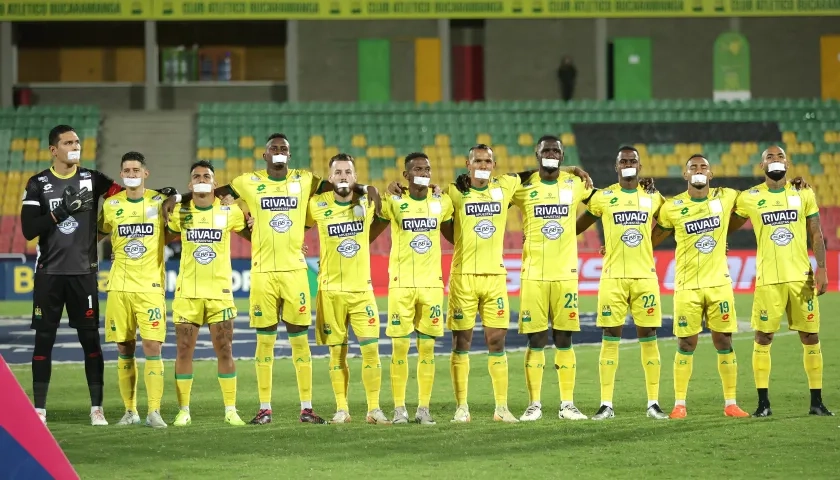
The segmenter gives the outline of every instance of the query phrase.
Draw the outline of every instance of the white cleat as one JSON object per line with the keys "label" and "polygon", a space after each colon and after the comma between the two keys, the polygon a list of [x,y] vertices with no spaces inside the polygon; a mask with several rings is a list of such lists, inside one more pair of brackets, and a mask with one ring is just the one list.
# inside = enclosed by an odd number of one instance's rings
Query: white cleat
{"label": "white cleat", "polygon": [[162,418],[158,410],[156,410],[148,414],[144,425],[154,428],[165,428],[168,426]]}
{"label": "white cleat", "polygon": [[36,410],[36,412],[43,425],[47,425],[47,422],[46,414],[45,410],[44,412]]}
{"label": "white cleat", "polygon": [[127,410],[123,416],[116,425],[122,426],[131,425],[137,425],[141,423],[141,420],[137,412],[131,410]]}
{"label": "white cleat", "polygon": [[335,414],[330,423],[342,424],[351,422],[351,417],[348,411],[342,410],[338,410]]}
{"label": "white cleat", "polygon": [[457,407],[454,417],[451,421],[453,423],[470,423],[471,419],[470,413],[467,405],[461,405]]}
{"label": "white cleat", "polygon": [[541,405],[535,403],[531,403],[526,409],[522,416],[520,417],[519,421],[534,421],[542,419],[542,414]]}
{"label": "white cleat", "polygon": [[429,408],[425,407],[418,407],[415,416],[415,422],[422,425],[435,425],[436,423],[430,413]]}
{"label": "white cleat", "polygon": [[495,421],[507,423],[518,423],[519,421],[509,410],[507,406],[497,406],[495,410],[493,419]]}
{"label": "white cleat", "polygon": [[662,411],[658,404],[655,404],[647,408],[647,417],[658,420],[665,420],[669,419],[669,415]]}
{"label": "white cleat", "polygon": [[384,413],[381,409],[377,408],[368,412],[366,418],[366,422],[369,424],[373,424],[390,425],[392,422],[386,417]]}
{"label": "white cleat", "polygon": [[558,416],[560,419],[577,420],[587,420],[588,418],[586,415],[582,414],[576,406],[572,405],[566,405],[559,410]]}
{"label": "white cleat", "polygon": [[591,419],[597,421],[610,419],[615,417],[614,411],[612,407],[604,405],[601,405],[597,412]]}
{"label": "white cleat", "polygon": [[405,424],[409,423],[409,419],[408,414],[406,409],[403,405],[402,407],[398,407],[394,410],[394,414],[392,422],[394,424]]}
{"label": "white cleat", "polygon": [[96,408],[98,409],[92,411],[90,415],[91,421],[91,426],[107,426],[108,423],[101,408]]}

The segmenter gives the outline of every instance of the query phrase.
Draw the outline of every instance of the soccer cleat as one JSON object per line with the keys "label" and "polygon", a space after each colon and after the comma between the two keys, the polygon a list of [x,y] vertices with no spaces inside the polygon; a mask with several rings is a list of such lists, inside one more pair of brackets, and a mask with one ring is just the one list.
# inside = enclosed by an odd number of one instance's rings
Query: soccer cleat
{"label": "soccer cleat", "polygon": [[395,408],[392,423],[395,424],[405,424],[409,423],[409,419],[408,414],[406,408],[404,406]]}
{"label": "soccer cleat", "polygon": [[589,418],[580,412],[578,408],[572,404],[561,407],[557,416],[561,419],[576,420],[585,420]]}
{"label": "soccer cleat", "polygon": [[307,408],[301,410],[299,418],[300,423],[326,424],[328,423],[326,420],[319,416],[314,412],[312,408]]}
{"label": "soccer cleat", "polygon": [[141,420],[139,416],[135,411],[127,410],[123,416],[116,425],[122,426],[129,425],[136,425],[141,423]]}
{"label": "soccer cleat", "polygon": [[146,422],[145,420],[145,425],[154,428],[165,428],[168,426],[162,418],[158,410],[155,410],[147,415]]}
{"label": "soccer cleat", "polygon": [[518,423],[519,421],[509,410],[507,406],[497,406],[495,409],[493,419],[495,421],[507,423]]}
{"label": "soccer cleat", "polygon": [[47,425],[47,423],[46,412],[38,411],[36,411],[37,414],[43,425]]}
{"label": "soccer cleat", "polygon": [[824,416],[834,416],[834,413],[829,410],[821,402],[820,404],[811,406],[809,411],[809,415]]}
{"label": "soccer cleat", "polygon": [[187,426],[191,424],[191,418],[190,414],[188,410],[180,410],[176,416],[175,420],[173,421],[173,425],[180,427]]}
{"label": "soccer cleat", "polygon": [[542,418],[542,413],[541,406],[535,403],[531,403],[526,409],[522,416],[520,417],[519,421],[534,421],[538,420]]}
{"label": "soccer cleat", "polygon": [[674,419],[686,419],[687,415],[686,405],[675,405],[675,406],[669,416],[669,418]]}
{"label": "soccer cleat", "polygon": [[453,423],[470,423],[471,419],[470,413],[467,405],[461,405],[457,407],[454,417],[451,421]]}
{"label": "soccer cleat", "polygon": [[226,411],[225,416],[225,422],[233,426],[243,426],[247,424],[241,419],[236,410],[231,409],[231,410]]}
{"label": "soccer cleat", "polygon": [[415,416],[415,422],[422,425],[435,425],[436,423],[430,413],[429,408],[425,407],[418,407]]}
{"label": "soccer cleat", "polygon": [[391,421],[387,419],[384,413],[381,409],[377,408],[368,412],[366,418],[366,422],[369,424],[375,424],[390,425]]}
{"label": "soccer cleat", "polygon": [[335,414],[330,423],[335,423],[339,424],[344,423],[350,423],[352,419],[348,411],[342,410],[338,410]]}
{"label": "soccer cleat", "polygon": [[269,409],[260,409],[257,414],[249,423],[256,425],[261,425],[268,424],[272,422],[272,411]]}
{"label": "soccer cleat", "polygon": [[609,419],[615,417],[614,411],[612,407],[605,405],[601,405],[595,415],[593,415],[592,420],[597,420],[597,421]]}
{"label": "soccer cleat", "polygon": [[752,416],[755,417],[768,417],[772,415],[772,411],[769,404],[759,404],[755,412]]}
{"label": "soccer cleat", "polygon": [[647,412],[647,416],[650,418],[660,420],[669,419],[668,415],[664,413],[661,409],[657,403],[648,407]]}
{"label": "soccer cleat", "polygon": [[743,418],[750,417],[750,414],[741,409],[737,404],[733,404],[725,407],[724,412],[725,416],[730,417]]}
{"label": "soccer cleat", "polygon": [[96,410],[92,411],[90,415],[91,421],[91,426],[107,426],[108,423],[101,408],[97,408]]}

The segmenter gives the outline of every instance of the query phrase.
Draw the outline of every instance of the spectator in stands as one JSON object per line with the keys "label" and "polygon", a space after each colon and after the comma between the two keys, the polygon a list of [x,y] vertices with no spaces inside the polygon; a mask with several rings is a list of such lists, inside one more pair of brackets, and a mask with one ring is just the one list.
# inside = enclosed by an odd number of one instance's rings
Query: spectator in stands
{"label": "spectator in stands", "polygon": [[564,56],[557,71],[557,76],[559,81],[561,97],[564,101],[569,101],[573,96],[576,81],[577,71],[572,59],[570,56]]}

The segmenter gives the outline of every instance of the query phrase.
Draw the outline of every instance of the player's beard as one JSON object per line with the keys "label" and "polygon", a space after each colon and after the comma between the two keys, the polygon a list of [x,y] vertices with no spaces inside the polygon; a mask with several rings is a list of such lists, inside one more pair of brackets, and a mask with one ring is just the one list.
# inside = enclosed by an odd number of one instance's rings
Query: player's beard
{"label": "player's beard", "polygon": [[784,171],[771,171],[773,172],[768,171],[766,172],[766,176],[772,180],[777,181],[778,181],[784,178],[786,174],[786,170],[782,170]]}
{"label": "player's beard", "polygon": [[335,192],[340,196],[345,197],[350,195],[351,191],[351,190],[350,186],[348,182],[338,182],[336,185]]}

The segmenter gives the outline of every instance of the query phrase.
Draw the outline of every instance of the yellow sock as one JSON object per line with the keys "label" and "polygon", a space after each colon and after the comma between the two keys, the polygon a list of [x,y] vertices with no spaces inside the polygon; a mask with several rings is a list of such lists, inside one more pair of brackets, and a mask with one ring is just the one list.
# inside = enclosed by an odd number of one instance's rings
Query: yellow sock
{"label": "yellow sock", "polygon": [[380,408],[379,402],[380,398],[381,380],[381,366],[378,348],[378,339],[372,339],[360,342],[360,346],[362,357],[362,378],[366,396],[368,411],[371,411]]}
{"label": "yellow sock", "polygon": [[410,337],[392,338],[392,354],[390,370],[390,376],[393,400],[395,407],[405,407],[405,401],[408,376],[408,354],[410,346]]}
{"label": "yellow sock", "polygon": [[639,340],[641,348],[641,359],[644,370],[648,402],[658,401],[659,387],[661,372],[661,365],[660,356],[656,335],[651,337],[641,338]]}
{"label": "yellow sock", "polygon": [[125,409],[137,412],[137,402],[136,398],[137,386],[137,378],[136,361],[134,355],[118,355],[118,380],[120,393],[125,405]]}
{"label": "yellow sock", "polygon": [[488,356],[488,368],[492,383],[494,394],[495,403],[497,407],[502,406],[507,406],[508,386],[508,364],[505,352],[491,352]]}
{"label": "yellow sock", "polygon": [[803,345],[804,359],[804,366],[808,381],[809,389],[822,389],[823,365],[823,360],[820,343],[813,345]]}
{"label": "yellow sock", "polygon": [[737,387],[737,367],[735,352],[731,349],[727,350],[718,350],[718,371],[721,379],[725,401],[735,403]]}
{"label": "yellow sock", "polygon": [[525,375],[526,385],[529,395],[529,401],[532,403],[541,401],[541,388],[543,377],[545,361],[544,348],[537,348],[527,347],[525,354]]}
{"label": "yellow sock", "polygon": [[347,401],[349,378],[349,370],[347,362],[347,357],[348,347],[345,343],[340,345],[333,345],[329,347],[330,352],[329,371],[330,378],[336,401],[336,410],[341,410],[349,412],[348,401]]}
{"label": "yellow sock", "polygon": [[303,406],[308,405],[306,408],[311,408],[312,394],[312,375],[311,352],[308,337],[308,329],[301,332],[289,334],[289,340],[292,350],[292,354],[296,375],[297,384],[299,392],[299,399]]}
{"label": "yellow sock", "polygon": [[225,407],[236,407],[237,382],[236,373],[232,373],[226,374],[218,373],[218,381],[222,391],[223,402]]}
{"label": "yellow sock", "polygon": [[261,404],[270,404],[272,396],[273,364],[274,362],[274,349],[277,333],[276,331],[263,331],[257,330],[256,333],[257,347],[256,345],[255,360],[256,374],[259,400]]}
{"label": "yellow sock", "polygon": [[429,407],[435,376],[435,365],[434,352],[435,338],[418,333],[417,340],[418,360],[417,375],[418,389],[418,407]]}
{"label": "yellow sock", "polygon": [[193,374],[176,374],[175,376],[176,382],[176,395],[178,399],[179,407],[189,407],[190,403],[191,389],[193,381]]}
{"label": "yellow sock", "polygon": [[560,392],[561,405],[574,404],[574,393],[576,377],[576,355],[573,347],[567,348],[557,348],[555,352],[555,359],[554,361],[558,376]]}
{"label": "yellow sock", "polygon": [[160,410],[162,397],[164,388],[164,367],[160,356],[148,356],[146,360],[144,368],[144,375],[148,404],[148,413],[158,410]]}
{"label": "yellow sock", "polygon": [[761,345],[754,341],[753,360],[753,369],[755,385],[757,389],[765,389],[769,388],[769,382],[771,366],[770,345]]}
{"label": "yellow sock", "polygon": [[470,366],[469,351],[459,351],[453,350],[450,359],[450,372],[457,406],[466,405],[467,401],[468,385]]}
{"label": "yellow sock", "polygon": [[693,369],[693,352],[685,352],[678,348],[674,361],[674,380],[675,400],[676,404],[685,405],[685,401],[687,397],[688,386]]}
{"label": "yellow sock", "polygon": [[620,337],[603,336],[599,360],[599,372],[601,388],[601,403],[611,405],[613,397],[615,378],[619,360],[619,347]]}

